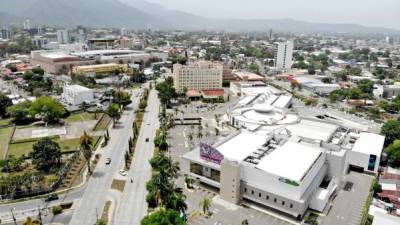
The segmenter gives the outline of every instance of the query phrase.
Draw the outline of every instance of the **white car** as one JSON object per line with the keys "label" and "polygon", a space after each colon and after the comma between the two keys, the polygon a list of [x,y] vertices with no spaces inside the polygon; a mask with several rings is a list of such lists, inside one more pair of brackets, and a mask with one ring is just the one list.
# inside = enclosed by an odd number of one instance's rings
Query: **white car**
{"label": "white car", "polygon": [[128,173],[124,170],[120,170],[119,173],[121,176],[126,176],[127,174]]}

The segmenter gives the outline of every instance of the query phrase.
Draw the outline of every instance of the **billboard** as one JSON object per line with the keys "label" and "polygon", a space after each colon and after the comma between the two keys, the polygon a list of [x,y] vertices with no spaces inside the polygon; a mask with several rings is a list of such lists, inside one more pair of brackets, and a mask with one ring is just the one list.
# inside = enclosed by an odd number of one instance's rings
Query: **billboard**
{"label": "billboard", "polygon": [[200,157],[205,160],[213,162],[217,164],[220,164],[224,157],[219,151],[210,145],[205,143],[200,143]]}

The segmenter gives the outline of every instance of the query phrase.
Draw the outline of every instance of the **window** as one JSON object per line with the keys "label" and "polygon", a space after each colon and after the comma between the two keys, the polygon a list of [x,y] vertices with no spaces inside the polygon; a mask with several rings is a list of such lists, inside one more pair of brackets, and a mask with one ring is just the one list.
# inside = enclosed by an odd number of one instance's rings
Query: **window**
{"label": "window", "polygon": [[244,188],[244,192],[246,193],[247,192],[247,188]]}
{"label": "window", "polygon": [[253,191],[252,189],[251,194],[254,195],[254,190]]}
{"label": "window", "polygon": [[282,201],[282,205],[285,205],[285,201]]}
{"label": "window", "polygon": [[277,201],[277,199],[275,197],[274,200],[275,204]]}
{"label": "window", "polygon": [[269,196],[267,194],[266,199],[267,200],[269,200]]}
{"label": "window", "polygon": [[293,208],[293,204],[290,204],[290,208]]}
{"label": "window", "polygon": [[261,193],[259,193],[259,197],[261,198]]}

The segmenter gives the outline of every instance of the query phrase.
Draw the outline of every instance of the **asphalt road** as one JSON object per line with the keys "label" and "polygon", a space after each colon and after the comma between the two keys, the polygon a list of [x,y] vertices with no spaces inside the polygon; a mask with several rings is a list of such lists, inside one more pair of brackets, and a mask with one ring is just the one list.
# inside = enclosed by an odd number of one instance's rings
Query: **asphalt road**
{"label": "asphalt road", "polygon": [[39,206],[41,208],[50,207],[55,205],[59,205],[61,203],[71,202],[82,197],[84,193],[86,185],[82,187],[77,189],[76,189],[61,195],[59,195],[59,199],[54,201],[48,202],[44,202],[44,198],[14,203],[0,205],[0,219],[3,221],[7,221],[11,219],[11,209],[13,209],[14,214],[17,219],[22,219],[26,217],[26,212],[33,210],[37,210]]}
{"label": "asphalt road", "polygon": [[[110,129],[110,135],[111,139],[109,143],[101,152],[102,156],[92,176],[89,181],[85,192],[82,198],[79,202],[79,205],[75,207],[75,211],[70,223],[70,225],[91,225],[95,223],[97,218],[100,216],[105,204],[113,179],[118,173],[118,171],[124,167],[124,154],[128,147],[128,141],[132,134],[132,124],[134,120],[134,112],[139,101],[139,98],[135,97],[140,90],[135,90],[132,96],[133,101],[124,112],[116,127]],[[106,158],[111,158],[111,165],[105,165]]]}
{"label": "asphalt road", "polygon": [[[146,182],[151,178],[151,168],[149,161],[153,154],[154,146],[153,142],[157,128],[159,127],[158,116],[160,104],[157,95],[156,91],[152,90],[149,96],[148,106],[145,113],[143,122],[138,139],[135,152],[134,157],[130,171],[128,171],[128,179],[133,178],[133,183],[128,181],[126,185],[120,201],[117,207],[116,213],[113,217],[110,224],[121,225],[126,225],[139,224],[143,217],[147,215],[146,190]],[[146,138],[148,138],[149,142],[146,142]]]}

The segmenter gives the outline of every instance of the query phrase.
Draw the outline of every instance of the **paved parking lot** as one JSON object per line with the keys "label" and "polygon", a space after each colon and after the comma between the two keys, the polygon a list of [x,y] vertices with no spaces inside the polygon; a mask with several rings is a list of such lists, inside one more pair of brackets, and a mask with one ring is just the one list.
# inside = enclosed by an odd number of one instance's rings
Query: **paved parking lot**
{"label": "paved parking lot", "polygon": [[335,225],[339,224],[344,225],[358,225],[360,222],[362,210],[364,206],[366,200],[372,183],[373,178],[372,176],[355,172],[351,172],[346,176],[345,183],[350,181],[353,185],[346,185],[352,187],[348,191],[344,190],[345,185],[342,186],[332,204],[332,207],[326,216],[321,218],[323,225]]}
{"label": "paved parking lot", "polygon": [[[202,215],[198,215],[189,219],[188,225],[241,225],[242,220],[247,220],[250,225],[292,225],[298,223],[291,222],[292,218],[286,218],[282,216],[277,217],[252,208],[235,205],[224,201],[220,199],[218,195],[210,189],[205,188],[201,188],[193,192],[185,193],[188,196],[190,196],[188,202],[188,214],[196,215],[196,212],[200,212],[200,208],[199,204],[203,197],[206,197],[212,200],[211,208],[212,214],[211,218],[207,218]],[[184,192],[188,192],[187,190]]]}

